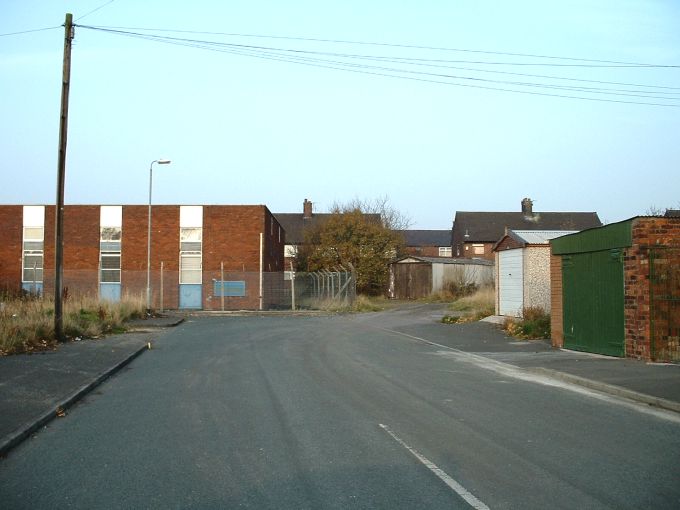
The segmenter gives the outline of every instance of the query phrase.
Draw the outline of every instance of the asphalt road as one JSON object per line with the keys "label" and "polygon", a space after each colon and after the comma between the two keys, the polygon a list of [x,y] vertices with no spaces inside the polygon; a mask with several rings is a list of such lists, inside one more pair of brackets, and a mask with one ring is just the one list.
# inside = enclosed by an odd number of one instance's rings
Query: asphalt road
{"label": "asphalt road", "polygon": [[[418,324],[409,323],[408,335],[398,332],[399,316],[379,314],[356,317],[240,317],[195,319],[179,327],[75,408],[0,461],[0,506],[7,509],[78,508],[387,508],[613,508],[679,508],[680,500],[680,420],[667,419],[617,403],[487,369],[479,361],[417,340]],[[488,326],[443,329],[424,319],[420,335],[460,335],[462,343],[484,342]]]}

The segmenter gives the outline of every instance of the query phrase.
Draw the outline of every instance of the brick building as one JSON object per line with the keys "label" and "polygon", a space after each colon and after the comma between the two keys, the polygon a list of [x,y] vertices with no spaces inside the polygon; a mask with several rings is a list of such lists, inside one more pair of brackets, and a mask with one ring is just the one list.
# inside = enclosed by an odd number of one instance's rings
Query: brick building
{"label": "brick building", "polygon": [[516,212],[478,212],[456,211],[452,232],[452,257],[494,259],[493,247],[505,234],[507,229],[519,231],[541,230],[548,231],[556,231],[567,230],[578,231],[602,225],[597,214],[593,212],[537,212],[533,210],[533,201],[525,197],[521,202],[521,210]]}
{"label": "brick building", "polygon": [[451,240],[452,230],[402,230],[398,232],[403,236],[405,248],[405,254],[424,257],[452,257]]}
{"label": "brick building", "polygon": [[551,319],[553,346],[604,354],[662,361],[680,361],[680,217],[639,217],[551,240]]}
{"label": "brick building", "polygon": [[[286,233],[265,205],[216,205],[198,206],[156,205],[152,208],[151,231],[151,299],[153,308],[220,309],[224,300],[225,309],[258,309],[276,305],[277,290],[282,287],[283,255]],[[105,206],[93,205],[67,205],[64,210],[64,286],[70,294],[88,294],[116,301],[124,295],[146,295],[147,269],[148,205]],[[12,292],[22,289],[29,292],[51,294],[54,290],[54,230],[55,206],[2,205],[0,209],[0,288]]]}

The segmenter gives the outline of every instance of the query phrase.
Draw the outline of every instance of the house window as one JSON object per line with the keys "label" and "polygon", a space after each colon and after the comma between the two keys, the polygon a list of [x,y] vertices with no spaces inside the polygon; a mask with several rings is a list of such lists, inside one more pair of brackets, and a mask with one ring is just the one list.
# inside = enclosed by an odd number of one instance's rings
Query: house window
{"label": "house window", "polygon": [[295,245],[287,245],[289,244],[285,245],[284,254],[286,258],[295,258],[297,254],[297,246]]}
{"label": "house window", "polygon": [[43,280],[44,238],[44,206],[25,206],[23,213],[22,280],[25,288],[29,289],[33,292],[40,292],[40,288],[37,284],[42,284]]}
{"label": "house window", "polygon": [[484,244],[472,244],[473,250],[473,254],[476,255],[483,255],[485,252],[485,248]]}
{"label": "house window", "polygon": [[100,211],[100,283],[121,283],[121,250],[122,228],[122,206],[101,206]]}
{"label": "house window", "polygon": [[452,255],[452,248],[450,247],[439,247],[439,256],[442,257],[451,257]]}

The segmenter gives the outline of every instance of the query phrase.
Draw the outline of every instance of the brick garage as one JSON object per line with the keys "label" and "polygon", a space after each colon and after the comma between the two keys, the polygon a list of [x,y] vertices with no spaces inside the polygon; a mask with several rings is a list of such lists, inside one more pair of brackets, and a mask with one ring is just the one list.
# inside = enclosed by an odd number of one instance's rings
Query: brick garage
{"label": "brick garage", "polygon": [[[680,217],[636,217],[625,221],[590,230],[552,241],[551,281],[552,339],[554,346],[611,354],[606,345],[578,340],[579,331],[591,331],[591,337],[609,338],[611,344],[620,343],[620,355],[633,358],[662,361],[680,361]],[[582,299],[595,299],[590,310],[577,310],[578,304],[568,288],[577,277],[575,284],[587,293]],[[578,265],[578,260],[586,256],[591,258],[589,270],[570,274],[570,267]],[[600,314],[587,318],[587,313]],[[601,324],[592,324],[597,318]]]}
{"label": "brick garage", "polygon": [[[221,308],[221,302],[213,296],[213,279],[221,277],[221,262],[230,278],[246,280],[247,295],[229,298],[226,308],[255,309],[260,307],[260,262],[265,273],[263,288],[263,307],[275,301],[266,291],[274,287],[271,282],[283,281],[283,252],[285,233],[266,206],[234,206],[212,205],[202,207],[202,242],[199,250],[202,292],[201,307],[207,309]],[[68,205],[64,211],[64,286],[71,295],[89,294],[95,297],[100,294],[100,213],[103,207],[98,205]],[[163,307],[172,309],[179,307],[180,235],[180,205],[154,205],[152,212],[151,282],[153,308],[160,307],[161,263],[163,268]],[[120,207],[120,226],[119,252],[120,286],[124,294],[144,296],[146,289],[148,205],[125,205]],[[20,205],[0,206],[0,287],[10,292],[18,292],[27,285],[22,274],[22,261],[24,256],[25,207]],[[43,272],[40,287],[48,296],[54,292],[54,231],[55,206],[31,206],[32,210],[42,207],[42,218],[30,220],[44,233],[40,243]],[[260,237],[262,233],[262,261],[260,261]]]}

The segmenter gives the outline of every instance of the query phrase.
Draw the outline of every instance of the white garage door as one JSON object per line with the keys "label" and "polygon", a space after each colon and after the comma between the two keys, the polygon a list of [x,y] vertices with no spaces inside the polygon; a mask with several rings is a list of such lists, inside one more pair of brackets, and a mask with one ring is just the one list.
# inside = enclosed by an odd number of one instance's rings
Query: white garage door
{"label": "white garage door", "polygon": [[512,316],[520,316],[523,306],[523,249],[514,249],[505,251],[499,253],[499,310],[501,315]]}

